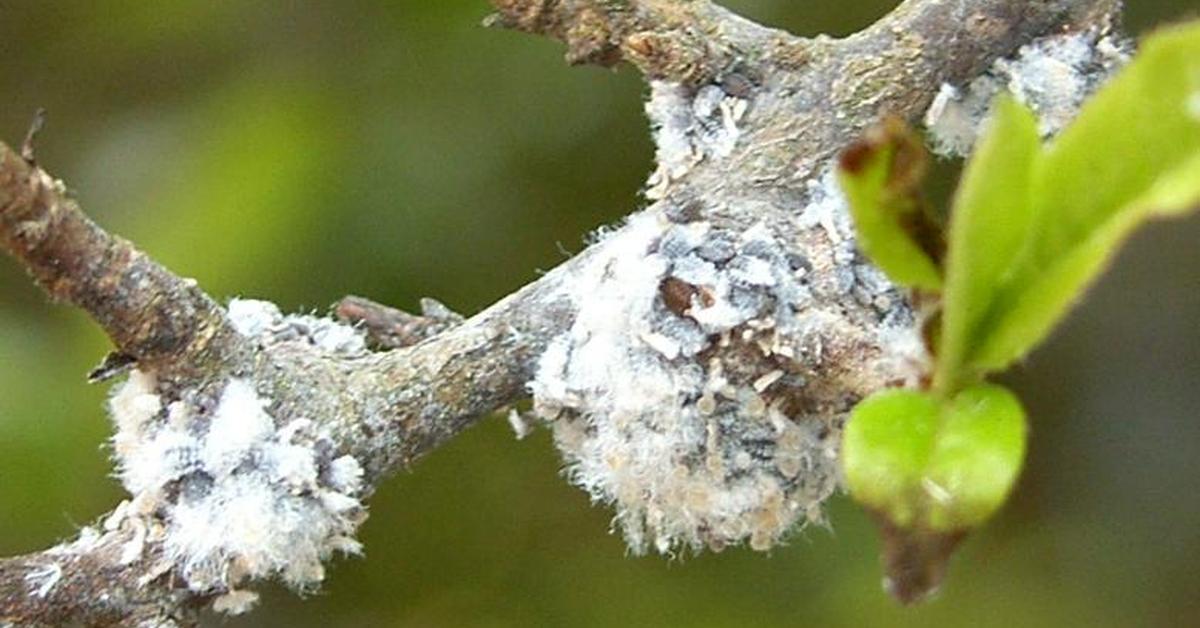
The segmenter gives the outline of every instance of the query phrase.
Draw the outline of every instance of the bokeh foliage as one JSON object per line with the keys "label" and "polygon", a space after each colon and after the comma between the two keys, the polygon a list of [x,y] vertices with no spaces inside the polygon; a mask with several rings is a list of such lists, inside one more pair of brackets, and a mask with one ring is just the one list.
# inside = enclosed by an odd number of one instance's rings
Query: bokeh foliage
{"label": "bokeh foliage", "polygon": [[[40,142],[40,160],[68,182],[94,217],[216,294],[267,297],[289,308],[321,309],[347,292],[405,306],[428,294],[470,313],[517,287],[580,248],[583,234],[633,208],[652,155],[639,105],[642,84],[632,72],[567,68],[553,42],[477,27],[486,7],[482,0],[275,3],[191,0],[0,0],[0,137],[17,142],[34,108],[48,107],[51,121]],[[740,549],[676,561],[626,557],[620,539],[608,534],[610,516],[558,477],[559,464],[545,433],[517,443],[502,420],[488,420],[382,488],[363,532],[368,557],[335,565],[325,592],[304,602],[280,591],[252,616],[226,625],[506,626],[511,625],[838,625],[1107,626],[1200,625],[1200,420],[1200,358],[1199,221],[1192,219],[1141,232],[1067,326],[1004,383],[1020,393],[1030,415],[1039,417],[1020,488],[999,521],[968,542],[940,600],[919,609],[901,611],[878,588],[877,542],[867,518],[841,498],[832,506],[833,531],[807,529],[769,557]],[[100,444],[110,431],[100,410],[106,391],[83,384],[83,375],[103,354],[107,342],[81,313],[48,305],[13,264],[0,262],[0,554],[44,547],[101,513],[121,497]],[[756,18],[804,34],[849,32],[882,14],[893,2],[746,0],[726,3]],[[1188,0],[1137,0],[1127,14],[1135,33],[1186,12]]]}

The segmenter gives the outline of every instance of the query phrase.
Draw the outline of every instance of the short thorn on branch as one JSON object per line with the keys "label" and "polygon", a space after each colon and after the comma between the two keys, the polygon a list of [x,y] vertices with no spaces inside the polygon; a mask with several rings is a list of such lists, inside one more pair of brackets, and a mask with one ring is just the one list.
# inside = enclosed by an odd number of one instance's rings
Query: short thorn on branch
{"label": "short thorn on branch", "polygon": [[46,111],[43,107],[36,110],[36,111],[21,146],[21,156],[30,166],[36,166],[35,151],[35,142],[37,136],[45,126],[46,118]]}
{"label": "short thorn on branch", "polygon": [[333,311],[338,320],[362,328],[373,345],[380,349],[392,349],[405,347],[416,344],[462,322],[464,318],[434,299],[424,297],[421,301],[422,314],[418,316],[358,296],[347,296],[336,304]]}

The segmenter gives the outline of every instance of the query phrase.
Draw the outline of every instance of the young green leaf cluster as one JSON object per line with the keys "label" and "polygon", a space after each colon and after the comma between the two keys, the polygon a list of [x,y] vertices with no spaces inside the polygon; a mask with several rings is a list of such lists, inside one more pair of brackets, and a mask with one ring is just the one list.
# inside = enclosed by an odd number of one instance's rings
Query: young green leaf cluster
{"label": "young green leaf cluster", "polygon": [[1004,498],[1015,479],[1024,454],[1025,428],[1023,412],[1017,399],[1003,387],[987,384],[968,387],[946,401],[919,391],[892,389],[868,398],[856,407],[854,420],[860,427],[846,432],[843,443],[843,466],[853,470],[859,500],[877,506],[893,524],[905,529],[919,524],[934,532],[951,533],[982,523]]}
{"label": "young green leaf cluster", "polygon": [[944,315],[935,382],[945,392],[1017,361],[1044,339],[1115,254],[1122,241],[1146,218],[1181,214],[1200,205],[1200,22],[1151,36],[1131,64],[1084,106],[1075,122],[1043,150],[1032,114],[1014,102],[1001,98],[989,130],[970,162],[954,204],[943,306]]}
{"label": "young green leaf cluster", "polygon": [[839,172],[864,250],[894,281],[918,291],[919,302],[930,303],[926,336],[935,364],[926,390],[886,390],[857,405],[843,437],[842,464],[849,489],[859,501],[882,517],[889,529],[913,535],[958,535],[986,520],[1004,501],[1019,472],[1025,447],[1024,414],[1016,398],[1002,388],[983,383],[986,376],[1020,359],[1044,339],[1103,270],[1130,232],[1148,217],[1181,215],[1200,206],[1200,21],[1158,33],[1147,40],[1133,61],[1080,110],[1079,117],[1046,146],[1042,145],[1035,115],[1010,95],[995,101],[990,121],[966,167],[944,234],[918,198],[926,158],[916,137],[899,122],[886,121],[845,152]]}

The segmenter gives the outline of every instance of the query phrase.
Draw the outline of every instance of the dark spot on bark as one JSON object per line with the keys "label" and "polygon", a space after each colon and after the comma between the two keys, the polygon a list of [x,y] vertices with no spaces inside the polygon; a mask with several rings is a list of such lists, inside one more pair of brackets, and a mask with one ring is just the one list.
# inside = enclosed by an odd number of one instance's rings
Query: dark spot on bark
{"label": "dark spot on bark", "polygon": [[802,270],[806,273],[810,272],[814,269],[812,263],[806,256],[796,253],[789,253],[787,257],[788,266],[793,271],[800,271]]}
{"label": "dark spot on bark", "polygon": [[659,290],[666,307],[675,314],[681,317],[686,316],[688,311],[691,307],[693,297],[697,296],[699,291],[696,287],[675,277],[667,277],[660,283]]}

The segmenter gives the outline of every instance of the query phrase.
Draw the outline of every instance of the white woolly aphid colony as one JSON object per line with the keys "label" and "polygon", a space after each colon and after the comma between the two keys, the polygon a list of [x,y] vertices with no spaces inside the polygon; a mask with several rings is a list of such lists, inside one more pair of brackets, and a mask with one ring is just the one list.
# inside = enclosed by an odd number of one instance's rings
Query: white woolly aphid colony
{"label": "white woolly aphid colony", "polygon": [[927,111],[925,121],[933,148],[942,155],[963,156],[969,153],[996,96],[1006,90],[1032,109],[1038,117],[1043,138],[1049,138],[1061,131],[1075,116],[1084,100],[1131,58],[1132,47],[1129,41],[1115,38],[1105,31],[1090,30],[1043,38],[1023,46],[1013,58],[999,60],[986,72],[965,86],[959,87],[944,84]]}
{"label": "white woolly aphid colony", "polygon": [[[542,358],[532,389],[536,411],[551,423],[572,480],[601,502],[615,504],[618,523],[634,551],[715,548],[746,541],[759,551],[775,545],[797,522],[821,520],[820,504],[838,487],[837,454],[843,417],[864,388],[913,382],[927,360],[914,315],[891,283],[857,253],[845,202],[829,171],[809,185],[806,204],[783,230],[765,220],[739,231],[689,219],[665,200],[636,216],[604,242],[598,261],[576,277],[578,316],[571,330],[557,338]],[[928,112],[927,122],[935,148],[945,155],[967,154],[997,92],[1009,89],[1038,114],[1045,137],[1055,134],[1072,119],[1083,100],[1128,58],[1128,47],[1097,31],[1053,36],[1023,47],[1013,59],[1002,60],[963,89],[946,85]],[[658,169],[650,180],[646,196],[657,201],[696,164],[730,156],[742,135],[737,127],[749,104],[711,84],[693,91],[677,85],[654,84],[646,110],[656,131]],[[839,371],[852,362],[859,372]]]}
{"label": "white woolly aphid colony", "polygon": [[[618,520],[632,549],[642,551],[649,545],[666,554],[680,548],[719,547],[748,540],[755,549],[769,549],[796,521],[820,519],[819,505],[837,486],[836,454],[845,399],[817,380],[831,375],[818,372],[844,352],[862,353],[882,365],[878,339],[855,346],[854,334],[836,312],[822,307],[802,277],[809,271],[803,263],[791,265],[773,235],[762,224],[737,234],[715,230],[707,223],[672,225],[653,212],[636,216],[606,243],[604,261],[579,278],[578,316],[570,331],[557,338],[542,358],[533,389],[537,413],[552,422],[555,438],[568,463],[570,478],[598,500],[616,504]],[[883,325],[898,336],[913,324],[898,319]],[[908,343],[912,359],[920,359],[920,343]],[[829,344],[844,329],[846,345]],[[898,298],[890,311],[907,316]],[[852,276],[846,295],[862,285]]]}
{"label": "white woolly aphid colony", "polygon": [[[635,552],[651,547],[664,553],[747,542],[757,550],[771,547],[799,522],[821,520],[821,504],[838,487],[837,453],[843,417],[859,396],[885,385],[912,383],[928,360],[908,301],[856,249],[845,203],[830,172],[810,183],[803,206],[748,225],[733,226],[702,219],[665,197],[673,184],[701,162],[729,157],[743,138],[738,126],[752,104],[712,84],[695,90],[656,82],[646,109],[656,133],[658,166],[646,193],[656,204],[601,240],[590,262],[576,272],[571,287],[578,314],[570,329],[552,340],[530,385],[537,413],[551,424],[571,480],[602,502],[615,504],[618,522]],[[257,596],[239,588],[252,579],[277,576],[296,589],[308,589],[323,581],[322,562],[335,552],[359,552],[353,533],[364,518],[362,466],[352,455],[337,455],[317,416],[277,416],[252,381],[234,378],[211,390],[176,390],[160,386],[152,373],[135,371],[112,395],[110,407],[117,430],[112,442],[121,480],[132,495],[104,525],[133,532],[122,561],[138,561],[150,541],[166,548],[162,565],[152,566],[147,579],[177,569],[192,590],[217,595],[216,609],[243,612]],[[1027,46],[965,87],[945,86],[926,115],[932,141],[943,154],[964,154],[973,142],[995,92],[1009,88],[1038,113],[1047,137],[1063,127],[1087,95],[1127,58],[1127,48],[1098,32],[1062,34]],[[368,351],[358,330],[310,316],[283,316],[271,303],[234,300],[228,316],[240,333],[264,346],[288,342],[322,354],[353,358]],[[51,565],[30,574],[32,591],[45,597],[61,574]],[[63,553],[96,542],[98,532],[87,528]]]}
{"label": "white woolly aphid colony", "polygon": [[[126,382],[116,389],[109,404],[117,429],[112,442],[121,480],[132,496],[105,525],[111,529],[131,525],[136,538],[126,549],[125,562],[139,559],[145,541],[162,541],[169,565],[177,568],[193,591],[223,594],[215,603],[216,609],[240,613],[257,599],[253,593],[236,589],[248,580],[276,575],[296,590],[312,589],[324,579],[323,561],[334,552],[357,553],[361,548],[352,536],[366,514],[360,500],[363,469],[352,455],[332,456],[333,446],[311,417],[272,417],[269,400],[260,397],[251,381],[230,379],[213,399],[197,391],[184,391],[165,399],[152,374],[133,371]],[[234,300],[229,307],[230,318],[239,332],[264,344],[290,342],[308,345],[315,351],[339,355],[358,355],[366,352],[364,341],[354,329],[311,316],[284,316],[269,302]]]}
{"label": "white woolly aphid colony", "polygon": [[[820,243],[809,256],[801,255],[790,231],[767,220],[736,228],[694,218],[665,200],[634,217],[600,244],[596,261],[573,278],[578,314],[571,329],[553,341],[531,386],[537,413],[552,423],[556,442],[567,460],[569,478],[598,500],[617,506],[617,520],[634,552],[651,547],[662,553],[747,542],[757,550],[772,547],[798,521],[821,521],[820,505],[839,484],[836,458],[843,414],[855,399],[855,390],[919,370],[925,355],[909,308],[893,286],[856,252],[843,199],[829,176],[811,186],[808,204],[792,224]],[[672,183],[704,160],[728,157],[741,136],[738,126],[748,103],[712,84],[695,90],[656,82],[646,109],[656,133],[658,166],[646,195],[662,199]]]}

